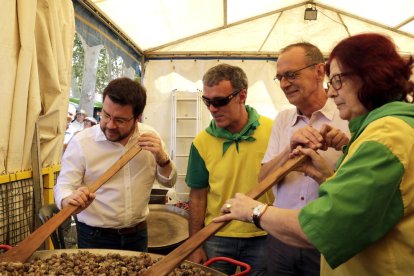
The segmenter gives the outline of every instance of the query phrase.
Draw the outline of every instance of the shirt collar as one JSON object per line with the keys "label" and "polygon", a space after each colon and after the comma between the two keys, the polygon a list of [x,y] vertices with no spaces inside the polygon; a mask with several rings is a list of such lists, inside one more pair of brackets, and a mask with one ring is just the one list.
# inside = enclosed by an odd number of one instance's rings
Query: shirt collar
{"label": "shirt collar", "polygon": [[[312,116],[315,116],[319,114],[321,115],[319,116],[323,116],[329,120],[332,121],[334,118],[335,113],[337,110],[336,104],[334,102],[331,98],[328,98],[324,106],[320,109],[312,113]],[[291,119],[290,125],[292,127],[298,123],[298,121],[305,115],[301,115],[298,109],[296,107],[295,109],[296,111],[293,115]]]}
{"label": "shirt collar", "polygon": [[227,139],[223,144],[223,156],[231,144],[235,143],[236,149],[238,153],[239,145],[240,141],[245,141],[252,142],[256,140],[252,135],[258,126],[260,125],[259,120],[259,115],[255,109],[247,105],[245,107],[248,114],[248,122],[239,133],[230,133],[227,129],[217,127],[214,120],[211,120],[209,127],[206,128],[206,132],[215,137]]}
{"label": "shirt collar", "polygon": [[[109,142],[106,137],[99,125],[99,124],[93,127],[96,127],[95,141],[99,142],[100,141],[107,141]],[[134,144],[139,136],[139,126],[137,126],[134,131],[134,133],[129,139],[126,145],[126,149],[127,148],[131,147],[129,146],[132,142]]]}

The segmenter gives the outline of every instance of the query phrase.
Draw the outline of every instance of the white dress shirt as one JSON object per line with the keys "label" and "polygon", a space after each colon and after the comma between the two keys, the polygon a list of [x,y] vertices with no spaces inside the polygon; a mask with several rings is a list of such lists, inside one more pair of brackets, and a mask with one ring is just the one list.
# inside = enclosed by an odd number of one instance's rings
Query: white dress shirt
{"label": "white dress shirt", "polygon": [[[146,219],[149,211],[148,206],[151,190],[155,180],[165,186],[170,187],[174,185],[177,174],[175,166],[172,162],[173,170],[168,178],[161,175],[152,152],[143,149],[119,171],[100,187],[96,193],[96,198],[89,207],[77,215],[78,220],[90,226],[108,228],[120,228],[131,227]],[[99,124],[90,128],[84,129],[72,138],[62,158],[61,170],[54,191],[56,204],[61,209],[61,200],[72,194],[78,187],[90,185],[95,181],[130,148],[135,145],[140,133],[152,132],[160,136],[152,127],[138,122],[138,128],[125,146],[119,143],[108,141],[100,128]]]}
{"label": "white dress shirt", "polygon": [[[312,126],[319,131],[323,124],[328,124],[341,130],[349,136],[348,121],[342,120],[339,116],[339,112],[333,100],[329,98],[323,108],[313,113],[310,119],[303,115],[298,114],[297,108],[285,110],[279,113],[275,119],[267,150],[263,159],[262,163],[266,163],[275,157],[290,145],[290,138],[295,131],[307,125]],[[294,171],[288,174],[283,180],[273,187],[273,191],[275,196],[274,206],[289,209],[300,209],[308,203],[318,197],[319,189],[319,184],[313,178],[305,176],[303,173]],[[334,170],[337,159],[342,155],[342,151],[337,151],[330,147],[327,151],[317,151],[321,156],[325,158]]]}

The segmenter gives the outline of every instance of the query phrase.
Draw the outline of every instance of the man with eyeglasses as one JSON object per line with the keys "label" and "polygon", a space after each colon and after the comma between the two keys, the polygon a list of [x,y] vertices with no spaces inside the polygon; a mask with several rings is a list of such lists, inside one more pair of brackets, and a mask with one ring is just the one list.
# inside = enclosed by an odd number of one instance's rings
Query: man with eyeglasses
{"label": "man with eyeglasses", "polygon": [[[164,186],[171,187],[175,184],[177,174],[176,169],[166,152],[164,144],[159,135],[153,128],[140,122],[141,117],[146,103],[146,90],[139,83],[128,78],[118,78],[110,82],[104,90],[103,97],[103,106],[99,125],[85,129],[80,132],[72,138],[63,156],[61,170],[54,189],[56,205],[61,209],[69,204],[79,206],[77,217],[78,248],[99,248],[143,251],[147,251],[148,237],[146,219],[149,212],[148,204],[152,187],[155,180]],[[101,187],[96,193],[90,193],[87,187],[105,173],[107,169],[132,147],[138,144],[143,150],[133,158]]]}
{"label": "man with eyeglasses", "polygon": [[[272,120],[257,113],[255,109],[245,104],[247,96],[248,81],[245,73],[241,68],[225,64],[220,64],[208,70],[203,78],[203,92],[202,99],[213,117],[208,127],[197,135],[191,146],[186,179],[187,184],[190,188],[190,205],[189,233],[192,235],[211,222],[214,217],[220,215],[220,208],[226,200],[238,192],[249,192],[257,183],[258,175],[271,131]],[[203,248],[198,248],[188,259],[201,264],[208,259],[219,256],[229,257],[250,264],[253,270],[248,275],[265,275],[265,250],[266,232],[252,224],[247,224],[235,221],[229,224],[205,242]],[[212,267],[229,275],[235,273],[236,266],[229,263],[214,263]],[[265,203],[271,203],[273,199],[271,191],[258,199]]]}
{"label": "man with eyeglasses", "polygon": [[[336,161],[342,154],[342,146],[347,144],[349,135],[348,123],[344,120],[340,119],[338,110],[332,99],[328,99],[327,94],[323,86],[324,76],[324,57],[318,48],[310,43],[303,42],[290,45],[283,49],[277,61],[277,74],[274,79],[279,85],[289,101],[295,108],[282,111],[276,117],[266,153],[262,161],[263,165],[260,177],[264,177],[265,173],[275,166],[279,165],[287,160],[290,151],[295,148],[297,144],[310,145],[310,141],[321,146],[325,150],[318,150],[319,154],[329,161],[330,165],[334,168]],[[267,265],[268,275],[320,275],[320,254],[316,249],[295,247],[287,245],[269,234],[267,245]],[[300,172],[292,172],[273,187],[275,199],[274,206],[287,209],[300,209],[308,203],[318,197],[319,185],[313,178],[307,176]],[[335,147],[327,149],[321,143],[325,138],[334,141]],[[287,157],[281,160],[272,159],[281,154]]]}

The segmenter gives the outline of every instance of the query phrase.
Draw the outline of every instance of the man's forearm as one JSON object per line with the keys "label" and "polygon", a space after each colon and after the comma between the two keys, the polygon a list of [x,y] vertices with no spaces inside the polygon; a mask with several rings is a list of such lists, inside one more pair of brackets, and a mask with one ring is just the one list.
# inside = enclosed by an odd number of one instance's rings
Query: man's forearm
{"label": "man's forearm", "polygon": [[289,159],[290,147],[286,147],[285,149],[274,158],[271,160],[263,164],[260,170],[259,175],[259,181],[262,181],[265,177],[269,175],[269,174],[275,167],[279,167],[282,165]]}
{"label": "man's forearm", "polygon": [[207,203],[207,189],[193,189],[190,191],[189,214],[189,235],[191,236],[204,227],[204,222]]}

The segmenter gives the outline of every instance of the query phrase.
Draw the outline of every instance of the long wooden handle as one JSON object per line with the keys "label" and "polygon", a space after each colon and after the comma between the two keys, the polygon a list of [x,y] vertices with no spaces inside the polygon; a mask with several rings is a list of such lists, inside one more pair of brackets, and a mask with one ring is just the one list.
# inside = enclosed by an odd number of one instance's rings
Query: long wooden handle
{"label": "long wooden handle", "polygon": [[[40,246],[51,234],[54,231],[77,210],[78,206],[68,205],[56,214],[22,241],[10,250],[3,254],[0,254],[0,262],[25,262]],[[142,150],[137,144],[130,149],[118,160],[102,175],[93,183],[88,187],[91,192],[95,192],[108,180],[115,174],[135,156]]]}
{"label": "long wooden handle", "polygon": [[[145,276],[152,275],[165,275],[170,272],[196,249],[206,240],[226,225],[228,222],[210,223],[188,239],[173,251],[152,266],[141,275]],[[255,199],[259,198],[262,195],[276,183],[278,182],[290,172],[299,166],[306,160],[307,156],[303,155],[294,159],[290,159],[281,166],[274,169],[247,194],[249,196]]]}

